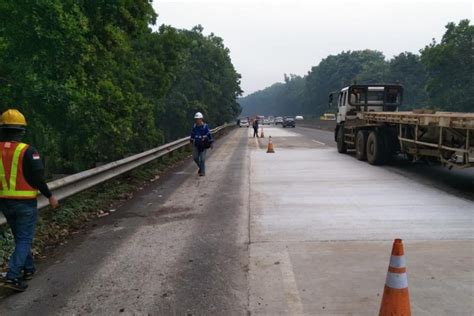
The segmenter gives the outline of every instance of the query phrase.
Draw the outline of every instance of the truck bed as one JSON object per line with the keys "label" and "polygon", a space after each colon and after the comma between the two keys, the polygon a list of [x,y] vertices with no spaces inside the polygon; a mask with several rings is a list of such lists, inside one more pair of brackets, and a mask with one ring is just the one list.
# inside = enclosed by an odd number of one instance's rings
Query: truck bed
{"label": "truck bed", "polygon": [[403,111],[401,112],[361,112],[357,113],[357,117],[370,123],[388,123],[405,124],[425,126],[432,126],[474,130],[474,113],[450,112],[441,112],[427,113],[420,111]]}

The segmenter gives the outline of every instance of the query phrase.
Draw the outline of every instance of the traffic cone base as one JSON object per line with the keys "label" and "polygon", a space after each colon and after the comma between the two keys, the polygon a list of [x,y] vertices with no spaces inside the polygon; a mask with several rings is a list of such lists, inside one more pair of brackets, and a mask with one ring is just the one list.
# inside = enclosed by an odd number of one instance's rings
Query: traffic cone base
{"label": "traffic cone base", "polygon": [[269,136],[269,140],[267,149],[267,153],[275,153],[273,145],[271,136]]}
{"label": "traffic cone base", "polygon": [[408,288],[400,289],[396,289],[386,286],[385,285],[382,301],[384,301],[384,297],[386,302],[382,302],[380,313],[379,315],[383,316],[387,315],[394,316],[407,316],[411,315],[409,296]]}
{"label": "traffic cone base", "polygon": [[382,316],[410,316],[411,312],[408,287],[408,283],[406,269],[406,264],[404,254],[403,244],[401,239],[396,239],[393,244],[391,256],[386,280],[379,315]]}

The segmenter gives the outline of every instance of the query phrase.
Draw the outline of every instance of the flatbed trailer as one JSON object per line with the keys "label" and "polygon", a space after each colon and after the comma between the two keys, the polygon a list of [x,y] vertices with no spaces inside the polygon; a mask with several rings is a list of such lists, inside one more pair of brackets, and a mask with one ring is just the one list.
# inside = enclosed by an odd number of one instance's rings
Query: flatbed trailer
{"label": "flatbed trailer", "polygon": [[344,134],[344,142],[347,149],[356,149],[356,155],[361,161],[366,159],[372,164],[383,164],[387,162],[397,153],[402,153],[413,160],[423,159],[428,160],[436,160],[449,167],[466,168],[474,166],[474,113],[438,112],[424,110],[409,112],[372,112],[358,111],[346,119],[343,126]]}

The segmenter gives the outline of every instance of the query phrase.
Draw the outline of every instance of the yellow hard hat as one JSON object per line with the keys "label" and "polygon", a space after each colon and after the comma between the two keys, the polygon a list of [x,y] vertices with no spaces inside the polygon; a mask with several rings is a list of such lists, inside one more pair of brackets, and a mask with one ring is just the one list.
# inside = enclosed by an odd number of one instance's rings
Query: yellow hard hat
{"label": "yellow hard hat", "polygon": [[5,128],[23,128],[27,126],[26,120],[23,114],[19,111],[15,109],[9,109],[2,113],[0,117],[0,127]]}

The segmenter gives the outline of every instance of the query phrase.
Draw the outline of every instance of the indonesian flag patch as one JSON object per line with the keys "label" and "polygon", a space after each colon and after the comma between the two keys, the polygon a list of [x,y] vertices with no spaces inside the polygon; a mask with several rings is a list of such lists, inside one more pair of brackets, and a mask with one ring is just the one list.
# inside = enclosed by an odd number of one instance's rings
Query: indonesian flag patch
{"label": "indonesian flag patch", "polygon": [[39,160],[40,158],[40,157],[39,153],[33,153],[32,157],[33,157],[34,160]]}

